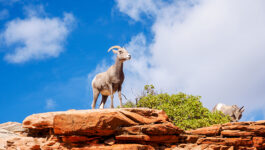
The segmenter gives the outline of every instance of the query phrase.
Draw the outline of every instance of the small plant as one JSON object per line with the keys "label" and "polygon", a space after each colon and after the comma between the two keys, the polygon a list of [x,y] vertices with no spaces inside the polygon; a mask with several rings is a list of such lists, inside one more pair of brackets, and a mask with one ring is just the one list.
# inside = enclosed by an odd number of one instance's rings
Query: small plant
{"label": "small plant", "polygon": [[196,96],[190,95],[183,93],[174,94],[170,95],[166,93],[156,94],[154,90],[154,85],[146,85],[144,89],[144,93],[145,95],[140,98],[137,105],[130,101],[124,104],[124,107],[146,107],[154,109],[164,110],[175,125],[185,130],[194,129],[202,127],[211,126],[209,125],[224,123],[229,122],[229,117],[224,115],[220,112],[210,112],[207,108],[203,107],[202,103],[200,100],[201,96]]}

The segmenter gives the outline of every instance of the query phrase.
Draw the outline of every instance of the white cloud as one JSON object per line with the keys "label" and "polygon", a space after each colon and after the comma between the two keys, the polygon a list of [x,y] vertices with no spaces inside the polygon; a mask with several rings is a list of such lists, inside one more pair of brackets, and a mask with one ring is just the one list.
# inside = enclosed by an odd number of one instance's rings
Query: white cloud
{"label": "white cloud", "polygon": [[26,16],[30,17],[39,16],[39,17],[42,16],[48,15],[46,13],[43,5],[28,5],[23,7],[24,13]]}
{"label": "white cloud", "polygon": [[133,19],[137,21],[139,21],[141,19],[141,15],[144,14],[148,16],[154,16],[158,8],[158,5],[155,4],[162,3],[158,0],[157,1],[157,3],[154,3],[154,0],[133,0],[135,1],[118,0],[117,6],[118,4],[118,9],[122,12],[123,12],[129,16]]}
{"label": "white cloud", "polygon": [[45,108],[48,109],[54,109],[56,105],[56,102],[52,99],[50,98],[46,100],[46,103]]}
{"label": "white cloud", "polygon": [[216,103],[221,102],[228,104],[246,105],[246,113],[254,109],[264,108],[265,104],[265,94],[263,90],[265,87],[265,67],[264,69],[265,59],[265,1],[261,0],[232,0],[222,0],[174,1],[169,4],[164,4],[162,6],[160,1],[149,1],[145,3],[144,8],[149,8],[146,10],[143,9],[142,1],[134,1],[116,0],[120,11],[128,15],[133,19],[137,20],[141,20],[141,14],[154,16],[154,23],[151,28],[154,36],[151,43],[147,45],[140,42],[134,42],[135,40],[144,41],[145,36],[141,34],[133,38],[126,48],[130,51],[133,51],[137,57],[132,56],[132,59],[127,70],[126,83],[125,87],[130,87],[136,89],[142,88],[145,83],[153,83],[164,91],[171,92],[181,91],[202,96],[202,100],[205,106],[212,108]]}
{"label": "white cloud", "polygon": [[1,20],[5,19],[9,17],[9,13],[7,9],[4,9],[0,11],[0,20]]}
{"label": "white cloud", "polygon": [[6,45],[11,47],[15,47],[14,52],[10,52],[5,55],[5,60],[12,63],[22,63],[31,60],[38,60],[47,58],[52,57],[56,57],[64,50],[63,47],[66,38],[71,30],[74,19],[73,15],[69,13],[65,13],[63,18],[53,17],[54,18],[44,17],[39,17],[34,15],[33,11],[29,13],[27,18],[23,19],[16,19],[11,21],[6,24],[6,28],[2,34],[2,36]]}

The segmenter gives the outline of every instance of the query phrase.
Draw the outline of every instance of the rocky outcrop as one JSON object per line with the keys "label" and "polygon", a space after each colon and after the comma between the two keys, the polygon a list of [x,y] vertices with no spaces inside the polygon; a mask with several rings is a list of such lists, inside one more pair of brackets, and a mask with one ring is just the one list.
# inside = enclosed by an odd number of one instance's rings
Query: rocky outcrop
{"label": "rocky outcrop", "polygon": [[86,110],[73,110],[62,112],[51,112],[31,115],[24,120],[22,125],[18,123],[10,123],[0,124],[0,149],[14,150],[18,149],[25,150],[53,150],[57,149],[62,150],[67,150],[69,149],[76,150],[139,150],[137,149],[146,150],[163,149],[167,150],[192,149],[224,150],[241,149],[265,149],[265,121],[228,123],[221,125],[214,125],[210,127],[201,128],[194,130],[184,131],[173,125],[164,111],[144,108],[126,108],[122,109],[108,109]]}
{"label": "rocky outcrop", "polygon": [[21,136],[10,139],[7,140],[6,148],[12,150],[17,148],[24,149],[41,149],[45,150],[58,149],[72,149],[76,150],[99,149],[129,149],[127,150],[136,149],[153,149],[156,147],[165,147],[169,144],[179,142],[179,135],[184,132],[184,131],[173,125],[168,118],[164,111],[142,108],[135,108],[133,109],[125,108],[123,109],[108,109],[86,110],[73,110],[62,112],[54,112],[35,114],[27,117],[23,122],[23,126],[27,131],[27,136]]}
{"label": "rocky outcrop", "polygon": [[0,125],[0,150],[5,150],[7,145],[7,141],[14,138],[19,137],[23,135],[24,134],[22,133],[26,131],[26,129],[24,129],[20,123],[14,122],[9,122],[1,124]]}
{"label": "rocky outcrop", "polygon": [[[186,131],[187,137],[192,136],[198,136],[197,140],[194,140],[192,143],[193,147],[197,147],[201,146],[206,147],[211,147],[214,149],[242,149],[246,150],[255,149],[265,149],[265,120],[261,121],[253,122],[240,122],[228,123],[221,125],[216,125],[209,127],[201,128],[194,130]],[[188,149],[191,145],[192,144],[185,144],[187,145],[182,145],[182,148]]]}

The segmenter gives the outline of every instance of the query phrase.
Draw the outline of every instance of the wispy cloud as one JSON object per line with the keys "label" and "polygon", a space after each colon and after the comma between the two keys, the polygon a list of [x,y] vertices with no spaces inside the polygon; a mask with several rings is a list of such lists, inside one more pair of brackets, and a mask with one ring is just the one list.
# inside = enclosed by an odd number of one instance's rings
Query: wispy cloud
{"label": "wispy cloud", "polygon": [[45,108],[48,109],[54,109],[56,105],[56,102],[51,98],[50,98],[46,100],[46,103]]}
{"label": "wispy cloud", "polygon": [[162,4],[160,0],[157,0],[155,4],[154,2],[156,1],[152,0],[136,0],[132,1],[128,0],[117,0],[118,3],[117,4],[119,10],[124,13],[131,17],[133,19],[137,21],[141,20],[141,17],[143,14],[151,17],[155,15],[156,15],[157,9],[159,9],[160,4]]}
{"label": "wispy cloud", "polygon": [[96,74],[107,71],[108,67],[111,67],[107,65],[106,60],[102,60],[96,67],[94,70],[87,75],[88,81],[89,82],[91,83]]}
{"label": "wispy cloud", "polygon": [[47,15],[47,13],[46,13],[43,5],[27,5],[23,7],[24,13],[27,17],[34,17],[38,16],[39,17]]}
{"label": "wispy cloud", "polygon": [[15,47],[14,51],[9,53],[5,55],[5,60],[12,63],[21,63],[26,62],[30,60],[38,60],[47,58],[52,57],[57,57],[64,49],[63,47],[66,39],[72,28],[74,21],[74,16],[70,13],[64,13],[63,18],[53,17],[54,18],[45,17],[41,17],[37,15],[39,13],[32,13],[36,10],[28,11],[31,9],[27,7],[28,13],[27,11],[28,16],[24,19],[17,18],[7,23],[4,31],[2,35],[5,45]]}
{"label": "wispy cloud", "polygon": [[[140,54],[144,49],[146,52],[138,56],[142,59],[131,64],[133,67],[129,67],[128,72],[132,68],[131,73],[137,74],[137,78],[134,76],[127,76],[126,81],[140,84],[133,84],[135,89],[142,88],[145,83],[153,83],[164,91],[171,92],[181,91],[202,96],[204,105],[210,108],[219,102],[242,105],[246,107],[246,114],[253,110],[265,105],[265,94],[263,90],[265,87],[265,71],[264,67],[265,59],[265,46],[264,42],[265,36],[265,1],[257,0],[254,2],[249,0],[243,1],[238,0],[232,1],[227,0],[219,1],[192,0],[188,1],[172,1],[168,3],[162,3],[162,1],[147,1],[144,5],[147,10],[142,9],[142,1],[136,1],[132,2],[128,0],[117,0],[117,5],[120,11],[136,21],[140,20],[143,15],[154,16],[154,22],[150,29],[153,34],[152,42],[145,45],[140,42],[132,42],[136,39],[143,41],[146,36],[141,34],[133,38],[126,48],[130,51],[136,51]],[[138,60],[138,58],[132,57],[134,59]],[[131,86],[131,83],[126,86]],[[149,59],[146,61],[142,60]]]}

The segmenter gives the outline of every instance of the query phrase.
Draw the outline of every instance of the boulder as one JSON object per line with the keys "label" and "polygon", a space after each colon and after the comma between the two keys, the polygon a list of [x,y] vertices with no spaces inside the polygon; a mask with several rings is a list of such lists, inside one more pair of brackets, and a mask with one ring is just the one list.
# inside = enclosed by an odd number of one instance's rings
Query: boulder
{"label": "boulder", "polygon": [[3,129],[11,132],[16,133],[26,132],[26,129],[22,127],[22,124],[17,122],[8,122],[6,123],[0,124],[0,129]]}
{"label": "boulder", "polygon": [[198,139],[197,144],[215,144],[229,146],[252,146],[253,143],[251,139],[237,138],[225,138],[211,137],[208,137],[204,138]]}
{"label": "boulder", "polygon": [[42,142],[43,144],[45,140],[44,138],[40,138],[26,137],[15,137],[17,138],[13,138],[7,141],[7,150],[14,150],[19,148],[20,149],[24,149],[39,150],[41,146]]}
{"label": "boulder", "polygon": [[49,113],[45,113],[33,114],[25,118],[23,122],[23,126],[24,128],[33,129],[40,129],[53,128],[54,115],[55,116],[57,114],[68,113],[66,112],[47,112]]}
{"label": "boulder", "polygon": [[16,137],[20,137],[20,132],[24,131],[24,129],[23,129],[21,124],[16,122],[8,122],[6,123],[0,124],[0,150],[5,150],[7,146],[7,141],[11,139]]}
{"label": "boulder", "polygon": [[155,150],[155,148],[149,145],[135,144],[115,144],[110,146],[102,145],[93,145],[85,147],[77,148],[73,148],[70,150]]}
{"label": "boulder", "polygon": [[177,135],[184,132],[183,130],[177,127],[171,123],[169,122],[161,124],[155,124],[139,125],[127,127],[124,127],[120,128],[119,132],[121,132],[118,134],[127,134],[136,135],[140,134],[153,135]]}
{"label": "boulder", "polygon": [[265,125],[231,125],[229,126],[225,126],[221,128],[224,130],[237,130],[250,132],[254,132],[256,136],[257,135],[265,136]]}
{"label": "boulder", "polygon": [[92,141],[96,139],[100,139],[100,137],[93,137],[79,136],[73,135],[75,136],[63,136],[61,137],[63,142],[66,143],[77,143],[88,142]]}
{"label": "boulder", "polygon": [[265,138],[263,137],[253,137],[252,141],[253,139],[253,146],[258,148],[261,149],[265,149]]}
{"label": "boulder", "polygon": [[213,126],[201,128],[195,129],[197,130],[192,130],[186,131],[186,133],[196,135],[203,135],[212,136],[219,135],[221,130],[221,125],[215,125]]}
{"label": "boulder", "polygon": [[221,130],[221,135],[225,137],[241,137],[254,136],[255,135],[254,132],[243,131],[237,130],[223,130],[222,132]]}
{"label": "boulder", "polygon": [[121,141],[136,141],[134,142],[143,141],[153,142],[162,143],[175,143],[179,141],[179,137],[175,135],[171,135],[157,136],[140,135],[118,135],[120,136],[116,136],[115,139]]}
{"label": "boulder", "polygon": [[132,126],[142,124],[162,123],[168,121],[168,116],[162,111],[152,109],[142,108],[127,108],[125,109],[99,109],[93,110],[77,111],[73,111],[70,113],[66,113],[56,114],[54,117],[54,121],[53,125],[54,133],[58,135],[73,135],[102,136],[106,136],[114,134],[118,128],[128,126]]}
{"label": "boulder", "polygon": [[181,138],[181,143],[196,143],[199,138],[205,137],[206,136],[192,135],[184,135],[186,134],[178,136]]}

